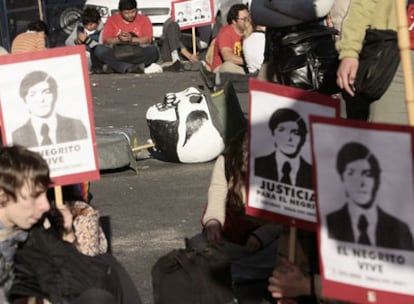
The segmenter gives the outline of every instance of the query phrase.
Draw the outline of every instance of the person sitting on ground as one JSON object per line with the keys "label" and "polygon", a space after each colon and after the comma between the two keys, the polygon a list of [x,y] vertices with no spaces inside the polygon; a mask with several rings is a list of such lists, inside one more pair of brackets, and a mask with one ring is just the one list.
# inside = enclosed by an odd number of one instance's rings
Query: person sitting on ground
{"label": "person sitting on ground", "polygon": [[[85,202],[79,201],[76,185],[63,186],[63,197],[64,205],[58,208],[53,200],[52,208],[39,223],[33,227],[26,242],[21,245],[16,252],[16,277],[18,278],[11,288],[11,295],[13,299],[23,300],[24,299],[49,300],[53,303],[61,302],[73,304],[141,304],[141,299],[132,279],[124,268],[112,255],[107,253],[107,241],[99,225],[99,213]],[[54,189],[50,189],[49,196],[54,197]],[[56,278],[53,282],[49,281],[51,277]]]}
{"label": "person sitting on ground", "polygon": [[79,195],[75,185],[62,186],[64,201],[63,206],[56,206],[54,199],[54,195],[53,191],[49,191],[48,195],[52,203],[52,207],[49,213],[49,219],[51,220],[52,224],[60,233],[63,239],[68,242],[73,243],[80,253],[87,255],[92,256],[108,252],[108,242],[100,224],[99,217],[99,211],[87,203],[83,201]]}
{"label": "person sitting on ground", "polygon": [[266,27],[264,26],[256,25],[251,33],[245,34],[243,41],[243,53],[246,64],[247,69],[250,74],[257,74],[259,71],[264,60],[265,40],[265,33]]}
{"label": "person sitting on ground", "polygon": [[[235,285],[252,282],[266,282],[276,264],[277,244],[281,226],[255,218],[245,215],[246,190],[245,183],[247,171],[248,147],[247,132],[243,130],[233,138],[228,148],[217,160],[214,167],[208,192],[208,202],[202,218],[203,236],[208,242],[217,243],[224,246],[224,250],[230,259],[232,280]],[[267,296],[265,283],[262,296]]]}
{"label": "person sitting on ground", "polygon": [[102,45],[102,37],[101,37],[103,25],[101,22],[101,17],[98,11],[94,8],[86,8],[82,13],[80,22],[74,28],[72,32],[65,41],[65,46],[81,45],[85,45],[86,49],[86,55],[88,63],[88,67],[89,71],[93,71],[102,66],[98,59],[93,55],[95,48],[99,45],[106,47]]}
{"label": "person sitting on ground", "polygon": [[[161,58],[164,63],[172,62],[172,64],[163,68],[164,71],[180,71],[184,69],[184,66],[181,61],[184,60],[188,60],[191,64],[199,61],[198,55],[191,52],[184,43],[182,39],[183,35],[177,22],[172,21],[172,19],[170,18],[164,22],[162,34],[159,41]],[[201,49],[199,38],[198,40],[198,48]]]}
{"label": "person sitting on ground", "polygon": [[[12,288],[18,277],[15,273],[18,269],[15,265],[17,253],[16,250],[19,243],[25,242],[34,227],[42,218],[45,213],[51,208],[46,195],[47,188],[52,184],[47,163],[41,156],[20,146],[0,147],[0,206],[0,229],[1,233],[0,240],[0,258],[2,267],[0,271],[0,303],[5,304],[12,303],[11,292]],[[94,303],[116,303],[115,297],[104,289],[84,287],[84,292],[78,296],[70,299],[69,303],[79,304]],[[44,255],[44,262],[47,263]]]}
{"label": "person sitting on ground", "polygon": [[31,228],[50,208],[46,195],[46,190],[52,182],[49,176],[48,164],[37,154],[18,146],[0,148],[0,229],[1,233],[0,240],[0,262],[3,266],[0,271],[0,303],[8,303],[8,294],[13,282],[14,276],[13,265],[14,267],[14,256],[18,243],[22,242],[26,239],[28,234],[26,230]]}
{"label": "person sitting on ground", "polygon": [[11,53],[13,54],[30,52],[34,51],[43,50],[46,48],[46,37],[48,33],[47,28],[47,24],[39,19],[38,21],[34,21],[30,23],[27,27],[27,31],[16,36],[12,42]]}
{"label": "person sitting on ground", "polygon": [[[115,14],[108,18],[103,29],[103,36],[102,36],[104,44],[111,46],[121,43],[137,43],[142,46],[142,52],[133,59],[128,62],[119,61],[125,65],[125,71],[128,70],[127,64],[134,64],[132,70],[136,72],[140,72],[144,71],[146,73],[161,72],[162,68],[156,64],[159,57],[157,46],[153,45],[153,30],[151,21],[147,16],[137,13],[137,4],[136,0],[120,0],[118,5],[119,9],[119,13]],[[99,58],[103,55],[94,54]]]}
{"label": "person sitting on ground", "polygon": [[246,28],[250,21],[249,11],[246,5],[242,4],[234,4],[230,9],[227,16],[227,25],[221,28],[216,38],[212,43],[214,43],[214,52],[212,64],[212,72],[226,72],[240,74],[245,74],[245,64],[242,53],[242,38]]}

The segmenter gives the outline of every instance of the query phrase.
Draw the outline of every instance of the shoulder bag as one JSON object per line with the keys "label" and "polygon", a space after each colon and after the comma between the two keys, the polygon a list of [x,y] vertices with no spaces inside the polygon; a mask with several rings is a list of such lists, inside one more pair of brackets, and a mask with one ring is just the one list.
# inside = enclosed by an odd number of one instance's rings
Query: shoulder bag
{"label": "shoulder bag", "polygon": [[367,29],[362,49],[359,56],[359,67],[354,85],[355,87],[355,92],[369,102],[372,102],[379,99],[385,92],[391,83],[400,62],[400,58],[398,44],[397,32],[392,30]]}

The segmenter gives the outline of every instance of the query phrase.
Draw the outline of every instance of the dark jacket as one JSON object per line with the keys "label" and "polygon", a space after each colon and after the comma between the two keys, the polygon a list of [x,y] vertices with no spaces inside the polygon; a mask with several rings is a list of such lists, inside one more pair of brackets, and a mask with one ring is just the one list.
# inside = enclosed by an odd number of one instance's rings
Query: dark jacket
{"label": "dark jacket", "polygon": [[[408,225],[393,216],[386,213],[379,207],[377,207],[378,215],[377,227],[375,231],[376,237],[376,246],[395,249],[410,250],[414,250],[414,245],[413,238]],[[350,214],[346,203],[342,208],[327,215],[328,237],[336,240],[350,242],[356,242],[352,227]]]}
{"label": "dark jacket", "polygon": [[[254,173],[256,176],[266,178],[275,181],[279,181],[277,164],[275,156],[276,152],[273,152],[272,154],[265,156],[256,158],[255,161]],[[301,187],[313,190],[312,173],[312,166],[302,158],[300,157],[299,169],[298,170],[295,182],[295,186]]]}
{"label": "dark jacket", "polygon": [[[62,116],[58,114],[55,116],[57,117],[56,138],[57,143],[62,143],[79,140],[86,139],[87,137],[87,131],[84,125],[80,120]],[[12,138],[13,144],[19,144],[28,147],[33,147],[40,146],[40,143],[37,142],[37,139],[31,120],[28,120],[24,125],[15,130],[12,134]]]}

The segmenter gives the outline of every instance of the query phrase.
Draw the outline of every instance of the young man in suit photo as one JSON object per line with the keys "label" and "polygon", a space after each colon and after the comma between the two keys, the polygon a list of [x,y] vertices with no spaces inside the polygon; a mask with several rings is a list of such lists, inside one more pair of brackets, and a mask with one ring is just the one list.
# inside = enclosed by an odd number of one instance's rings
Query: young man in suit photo
{"label": "young man in suit photo", "polygon": [[266,178],[275,181],[295,186],[309,189],[313,189],[312,176],[312,168],[310,164],[299,155],[305,142],[307,133],[307,127],[305,122],[301,116],[294,110],[287,108],[279,108],[271,116],[268,124],[273,138],[275,151],[268,155],[256,158],[255,160],[254,173],[256,176]]}
{"label": "young man in suit photo", "polygon": [[28,147],[34,147],[87,139],[87,130],[81,120],[66,117],[55,112],[55,108],[58,96],[58,86],[55,79],[50,75],[43,71],[33,71],[25,75],[20,84],[19,94],[26,104],[30,117],[24,124],[12,132],[12,138],[13,144],[19,144]]}
{"label": "young man in suit photo", "polygon": [[328,237],[336,240],[395,249],[410,250],[414,250],[414,244],[412,235],[408,225],[395,217],[387,213],[379,206],[375,203],[376,197],[380,184],[380,177],[381,169],[378,160],[366,146],[356,142],[350,142],[342,146],[338,153],[337,157],[336,168],[344,187],[346,202],[341,208],[327,215],[327,219]]}

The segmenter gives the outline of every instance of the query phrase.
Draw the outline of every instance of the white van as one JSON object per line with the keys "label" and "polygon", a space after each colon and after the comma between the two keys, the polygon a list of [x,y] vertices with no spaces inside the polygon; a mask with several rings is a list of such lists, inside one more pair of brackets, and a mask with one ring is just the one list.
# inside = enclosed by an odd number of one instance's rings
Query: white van
{"label": "white van", "polygon": [[[149,17],[152,23],[153,27],[154,37],[159,38],[162,33],[162,28],[163,24],[170,16],[171,2],[174,0],[137,0],[138,6],[138,12]],[[85,3],[85,7],[94,7],[99,11],[102,18],[102,22],[105,22],[108,17],[118,12],[118,6],[119,0],[87,0]]]}

